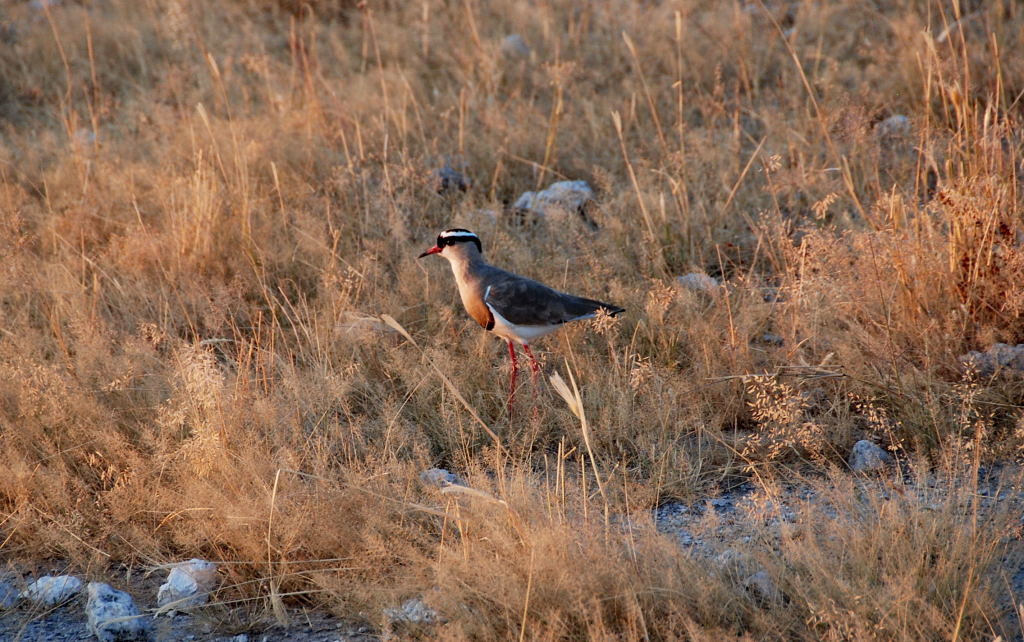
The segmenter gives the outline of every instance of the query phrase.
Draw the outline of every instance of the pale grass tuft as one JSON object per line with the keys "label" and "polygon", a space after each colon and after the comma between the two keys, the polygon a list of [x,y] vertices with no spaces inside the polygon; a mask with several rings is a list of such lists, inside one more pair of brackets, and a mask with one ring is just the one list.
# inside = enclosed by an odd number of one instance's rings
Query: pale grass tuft
{"label": "pale grass tuft", "polygon": [[225,380],[213,356],[207,349],[197,346],[184,346],[177,351],[175,359],[178,373],[178,387],[176,395],[162,405],[156,420],[164,430],[180,432],[187,436],[183,444],[183,454],[191,463],[196,474],[203,475],[210,471],[217,457],[223,453],[224,408]]}
{"label": "pale grass tuft", "polygon": [[779,460],[791,456],[819,458],[823,455],[827,445],[823,427],[816,423],[809,414],[810,405],[806,397],[777,376],[746,376],[745,383],[749,397],[748,403],[753,420],[757,423],[758,430],[745,441],[741,454],[745,460]]}
{"label": "pale grass tuft", "polygon": [[814,213],[816,219],[821,220],[825,219],[828,213],[829,208],[835,203],[839,196],[838,192],[831,192],[820,200],[812,204],[811,208]]}
{"label": "pale grass tuft", "polygon": [[609,336],[618,323],[618,318],[603,308],[599,308],[591,322],[593,328],[596,333],[603,336]]}

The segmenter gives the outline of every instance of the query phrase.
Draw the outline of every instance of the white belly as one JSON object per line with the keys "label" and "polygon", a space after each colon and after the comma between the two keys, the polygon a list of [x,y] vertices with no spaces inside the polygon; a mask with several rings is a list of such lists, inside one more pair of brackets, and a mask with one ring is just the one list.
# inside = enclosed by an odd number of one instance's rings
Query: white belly
{"label": "white belly", "polygon": [[508,321],[497,312],[489,304],[488,306],[494,318],[494,326],[491,331],[495,334],[507,340],[515,341],[521,344],[530,344],[536,339],[551,333],[559,329],[562,325],[517,325]]}

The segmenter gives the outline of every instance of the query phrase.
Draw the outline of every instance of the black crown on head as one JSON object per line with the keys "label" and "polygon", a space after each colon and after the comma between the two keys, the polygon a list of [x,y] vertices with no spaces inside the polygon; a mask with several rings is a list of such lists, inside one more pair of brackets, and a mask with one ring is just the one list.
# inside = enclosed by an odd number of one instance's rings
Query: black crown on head
{"label": "black crown on head", "polygon": [[482,253],[482,245],[478,236],[474,233],[468,230],[461,228],[452,228],[442,232],[437,239],[437,247],[441,248],[458,243],[472,242],[476,244],[478,251]]}

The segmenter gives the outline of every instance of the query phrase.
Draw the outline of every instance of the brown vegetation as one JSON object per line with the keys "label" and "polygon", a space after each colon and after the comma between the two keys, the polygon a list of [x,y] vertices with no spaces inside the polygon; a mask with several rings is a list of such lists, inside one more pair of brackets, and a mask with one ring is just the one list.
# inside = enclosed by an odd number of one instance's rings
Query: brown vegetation
{"label": "brown vegetation", "polygon": [[[446,2],[332,3],[90,0],[0,8],[0,500],[0,550],[5,558],[59,557],[100,575],[114,562],[155,563],[195,556],[230,562],[222,597],[269,610],[279,599],[302,600],[383,625],[382,608],[420,594],[447,618],[439,633],[449,638],[790,639],[983,639],[1017,626],[998,566],[1013,521],[974,495],[978,463],[1016,457],[1024,441],[1020,379],[965,375],[957,355],[998,342],[1024,343],[1024,231],[1021,214],[1020,96],[1024,89],[1024,10],[1015,2],[904,0],[804,2]],[[467,321],[446,268],[414,261],[439,230],[456,224],[479,232],[491,262],[568,290],[622,304],[629,312],[613,323],[571,326],[546,342],[546,371],[575,375],[588,430],[546,383],[537,414],[504,415],[503,345]],[[736,545],[768,571],[787,599],[759,602],[734,573],[699,559],[653,528],[649,509],[667,499],[692,500],[748,477],[768,491],[793,475],[808,475],[825,498],[800,507],[792,527]],[[533,224],[501,212],[518,194],[563,178],[588,180],[598,190],[597,231],[572,218]],[[853,483],[842,469],[851,444],[866,435],[893,449],[905,475],[884,483]],[[418,471],[438,465],[454,470],[496,500],[444,497],[418,483]],[[450,159],[474,178],[466,193],[438,194],[429,173]],[[703,269],[725,283],[709,293],[677,288],[674,276]],[[526,57],[500,51],[507,34],[519,33],[531,49]],[[379,320],[392,316],[413,341]]]}

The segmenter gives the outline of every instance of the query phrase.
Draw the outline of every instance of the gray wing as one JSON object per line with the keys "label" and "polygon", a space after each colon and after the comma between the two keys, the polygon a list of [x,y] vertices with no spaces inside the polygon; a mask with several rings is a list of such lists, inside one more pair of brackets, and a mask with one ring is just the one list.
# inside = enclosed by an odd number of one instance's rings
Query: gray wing
{"label": "gray wing", "polygon": [[604,308],[611,315],[621,313],[623,308],[598,301],[560,292],[538,282],[495,269],[493,274],[489,276],[485,303],[508,321],[517,325],[555,325],[594,316],[598,309]]}

